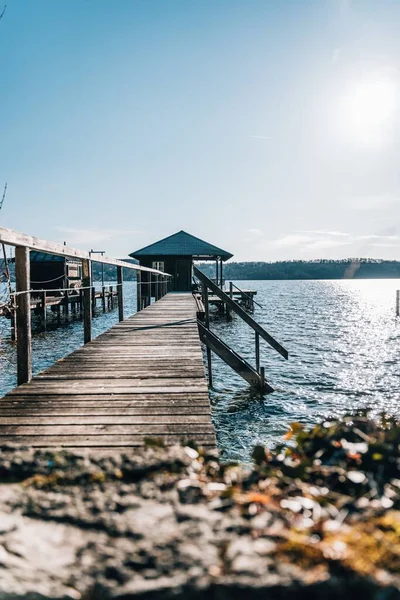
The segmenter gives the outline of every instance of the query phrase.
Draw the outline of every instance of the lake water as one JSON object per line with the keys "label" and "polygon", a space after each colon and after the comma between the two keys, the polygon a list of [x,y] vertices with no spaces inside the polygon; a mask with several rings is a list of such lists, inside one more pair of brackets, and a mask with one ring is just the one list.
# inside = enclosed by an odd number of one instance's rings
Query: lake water
{"label": "lake water", "polygon": [[[337,416],[355,408],[370,407],[375,413],[384,410],[394,413],[400,413],[400,322],[395,316],[395,291],[400,288],[400,280],[346,280],[342,281],[245,281],[235,282],[239,287],[257,290],[256,299],[264,308],[256,307],[254,317],[279,341],[288,349],[290,356],[287,362],[264,342],[260,342],[261,364],[265,366],[267,379],[276,392],[263,396],[250,391],[248,385],[220,360],[213,356],[214,389],[210,393],[219,446],[225,459],[248,460],[252,449],[257,442],[271,446],[280,441],[292,420],[312,424],[324,417]],[[83,340],[82,321],[71,320],[67,324],[33,336],[33,366],[35,374],[81,345]],[[255,365],[254,332],[236,316],[230,321],[215,315],[211,325],[213,330],[253,365]],[[16,365],[15,346],[9,339],[9,321],[0,318],[0,395],[16,386]],[[117,322],[117,310],[97,317],[93,323],[94,334],[98,335]],[[136,306],[136,284],[128,281],[124,286],[126,315],[133,314]]]}

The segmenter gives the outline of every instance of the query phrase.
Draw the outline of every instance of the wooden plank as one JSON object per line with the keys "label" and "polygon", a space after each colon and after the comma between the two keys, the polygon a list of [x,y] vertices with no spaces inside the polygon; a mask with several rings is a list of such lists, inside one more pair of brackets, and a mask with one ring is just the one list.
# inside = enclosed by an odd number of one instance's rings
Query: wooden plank
{"label": "wooden plank", "polygon": [[[156,426],[190,424],[211,427],[209,420],[209,414],[190,415],[186,413],[181,414],[131,415],[124,414],[114,415],[110,414],[100,415],[77,415],[75,411],[68,415],[63,415],[37,416],[31,414],[27,417],[18,415],[10,416],[6,416],[2,415],[0,429],[0,436],[4,433],[5,429],[9,432],[9,426],[18,427],[22,426],[27,427],[38,427],[38,432],[43,426],[43,431],[46,431],[45,427],[62,426],[68,426],[68,433],[73,433],[77,427],[85,425],[94,426],[100,425],[107,427],[107,433],[113,434],[112,427],[116,426],[131,427],[146,425]],[[58,433],[53,428],[53,433]]]}
{"label": "wooden plank", "polygon": [[213,434],[213,426],[209,423],[186,423],[183,430],[181,424],[172,423],[163,424],[151,423],[142,425],[138,424],[132,425],[114,425],[110,424],[104,425],[57,425],[51,424],[38,426],[24,425],[0,425],[0,440],[5,435],[11,435],[42,436],[46,435],[61,436],[94,436],[104,434],[108,436],[125,435],[148,435],[179,434],[183,433],[188,434],[204,433],[209,434]]}
{"label": "wooden plank", "polygon": [[[83,407],[78,404],[73,406],[55,406],[49,407],[45,405],[40,405],[34,408],[27,407],[17,408],[2,408],[1,413],[1,420],[3,424],[14,422],[6,419],[18,417],[18,423],[23,424],[27,424],[24,420],[29,418],[29,422],[33,424],[33,418],[46,419],[46,423],[51,420],[46,417],[52,418],[71,417],[88,417],[92,418],[115,417],[128,418],[127,422],[141,422],[140,419],[136,421],[136,418],[153,418],[152,416],[173,417],[202,415],[207,418],[207,422],[209,422],[209,405],[205,404],[202,406],[180,406],[162,405],[154,407],[147,406],[140,408],[135,408],[123,406],[122,408],[110,408],[108,405],[104,408],[100,408],[95,405],[89,407]],[[130,420],[131,417],[135,417],[134,421]]]}
{"label": "wooden plank", "polygon": [[11,442],[43,447],[52,446],[124,450],[143,444],[145,437],[156,437],[169,444],[191,439],[200,444],[215,446],[215,435],[211,420],[211,411],[200,340],[198,335],[196,318],[196,303],[190,294],[172,294],[164,297],[135,316],[125,320],[35,377],[30,383],[19,386],[0,401],[0,444]]}
{"label": "wooden plank", "polygon": [[144,446],[147,438],[159,439],[166,445],[170,445],[179,444],[186,441],[195,441],[201,446],[208,446],[215,447],[215,435],[210,433],[203,433],[195,435],[191,434],[186,434],[182,432],[177,434],[167,434],[161,435],[150,433],[124,436],[120,435],[111,437],[107,435],[87,436],[48,436],[5,435],[0,437],[0,444],[2,445],[11,443],[41,448],[55,447],[72,448],[93,448],[97,447],[106,448],[114,447],[123,450],[130,447]]}

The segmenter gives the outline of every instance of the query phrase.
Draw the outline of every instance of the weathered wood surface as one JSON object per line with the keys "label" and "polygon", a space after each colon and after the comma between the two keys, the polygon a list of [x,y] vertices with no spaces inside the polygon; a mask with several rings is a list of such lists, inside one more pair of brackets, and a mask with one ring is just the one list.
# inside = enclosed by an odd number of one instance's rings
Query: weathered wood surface
{"label": "weathered wood surface", "polygon": [[62,256],[91,260],[94,262],[118,266],[139,271],[145,271],[170,276],[168,274],[146,267],[112,258],[101,256],[92,257],[89,252],[65,246],[64,244],[45,240],[6,228],[0,227],[0,243],[13,246],[19,246],[29,248],[38,251],[52,254]]}
{"label": "weathered wood surface", "polygon": [[144,444],[146,438],[162,439],[166,445],[192,440],[204,446],[215,446],[215,435],[211,420],[210,404],[196,320],[196,304],[191,294],[170,294],[128,319],[120,323],[32,379],[30,383],[19,386],[0,401],[0,444],[11,442],[40,447],[59,446],[74,448],[83,447],[122,450]]}

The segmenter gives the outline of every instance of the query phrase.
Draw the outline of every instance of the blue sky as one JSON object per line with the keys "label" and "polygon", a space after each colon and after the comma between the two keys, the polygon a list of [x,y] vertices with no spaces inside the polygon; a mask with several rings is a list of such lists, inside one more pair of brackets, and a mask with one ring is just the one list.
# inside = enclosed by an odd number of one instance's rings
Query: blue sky
{"label": "blue sky", "polygon": [[400,2],[396,0],[123,0],[8,0],[6,13],[0,23],[0,185],[8,181],[8,193],[0,221],[4,226],[79,247],[105,249],[109,255],[121,256],[182,228],[234,253],[237,260],[365,256],[400,258],[400,36]]}

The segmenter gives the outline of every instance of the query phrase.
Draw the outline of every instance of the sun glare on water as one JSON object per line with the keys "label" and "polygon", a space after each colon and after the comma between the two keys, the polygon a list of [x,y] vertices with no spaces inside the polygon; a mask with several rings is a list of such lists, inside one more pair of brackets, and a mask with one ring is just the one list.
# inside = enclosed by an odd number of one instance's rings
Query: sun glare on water
{"label": "sun glare on water", "polygon": [[392,79],[373,79],[352,84],[343,95],[340,110],[340,119],[347,135],[356,143],[371,144],[379,144],[384,142],[389,138],[399,104],[399,90],[397,82]]}

